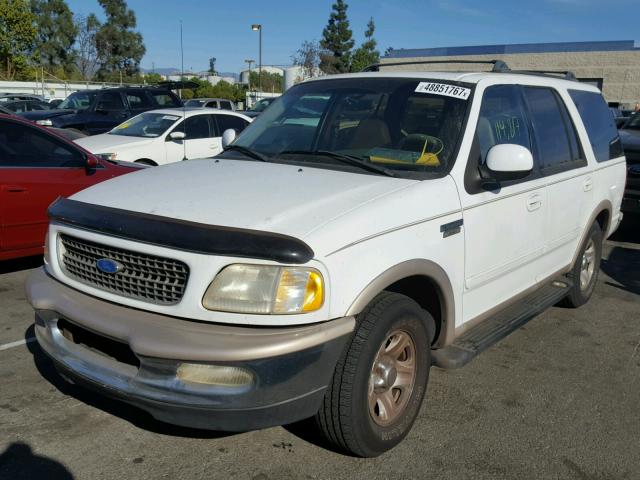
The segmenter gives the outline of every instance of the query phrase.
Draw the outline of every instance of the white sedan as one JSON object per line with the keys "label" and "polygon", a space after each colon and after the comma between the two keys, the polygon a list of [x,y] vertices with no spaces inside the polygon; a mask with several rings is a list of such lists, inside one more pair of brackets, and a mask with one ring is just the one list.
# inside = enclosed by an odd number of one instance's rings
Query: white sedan
{"label": "white sedan", "polygon": [[204,158],[218,155],[222,150],[222,134],[227,130],[234,130],[237,136],[253,119],[230,111],[196,108],[187,108],[185,109],[165,109],[149,111],[136,116],[117,126],[107,133],[78,139],[75,142],[92,153],[104,159],[136,162],[149,165],[161,165],[187,159]]}

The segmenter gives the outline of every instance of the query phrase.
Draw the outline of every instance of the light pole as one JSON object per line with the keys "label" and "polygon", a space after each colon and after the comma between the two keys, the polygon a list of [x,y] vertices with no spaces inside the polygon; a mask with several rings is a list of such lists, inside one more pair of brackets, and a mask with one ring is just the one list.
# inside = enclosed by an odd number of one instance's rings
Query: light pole
{"label": "light pole", "polygon": [[259,33],[259,78],[258,87],[261,92],[262,90],[261,76],[262,66],[262,25],[260,24],[252,24],[251,28],[252,28],[253,31],[258,31]]}

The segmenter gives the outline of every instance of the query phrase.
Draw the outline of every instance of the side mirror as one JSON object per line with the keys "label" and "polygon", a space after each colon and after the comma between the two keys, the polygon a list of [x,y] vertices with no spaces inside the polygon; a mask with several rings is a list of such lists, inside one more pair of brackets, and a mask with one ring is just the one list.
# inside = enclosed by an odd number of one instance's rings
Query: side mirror
{"label": "side mirror", "polygon": [[183,140],[186,138],[186,134],[184,132],[180,131],[174,131],[169,134],[168,139],[168,140],[175,141]]}
{"label": "side mirror", "polygon": [[229,145],[235,140],[236,136],[236,131],[233,129],[228,129],[223,132],[222,139],[222,145],[223,149],[227,147]]}
{"label": "side mirror", "polygon": [[87,155],[86,161],[85,164],[85,168],[88,170],[92,170],[96,169],[99,165],[99,161],[98,160],[95,156],[91,155]]}
{"label": "side mirror", "polygon": [[516,180],[527,177],[533,169],[533,158],[530,150],[522,146],[515,144],[500,144],[492,147],[488,152],[486,162],[486,166],[495,180],[500,181]]}

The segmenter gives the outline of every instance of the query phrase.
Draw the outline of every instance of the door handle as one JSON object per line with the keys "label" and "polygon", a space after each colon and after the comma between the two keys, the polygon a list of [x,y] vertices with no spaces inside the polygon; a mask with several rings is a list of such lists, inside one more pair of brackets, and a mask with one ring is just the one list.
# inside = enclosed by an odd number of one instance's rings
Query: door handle
{"label": "door handle", "polygon": [[18,185],[6,185],[2,187],[2,189],[10,193],[18,193],[27,191],[26,187]]}
{"label": "door handle", "polygon": [[590,191],[593,187],[593,182],[591,177],[587,177],[584,182],[583,185],[583,190],[586,192]]}
{"label": "door handle", "polygon": [[534,211],[538,209],[542,206],[542,199],[541,195],[537,194],[533,194],[527,198],[527,210],[531,212]]}

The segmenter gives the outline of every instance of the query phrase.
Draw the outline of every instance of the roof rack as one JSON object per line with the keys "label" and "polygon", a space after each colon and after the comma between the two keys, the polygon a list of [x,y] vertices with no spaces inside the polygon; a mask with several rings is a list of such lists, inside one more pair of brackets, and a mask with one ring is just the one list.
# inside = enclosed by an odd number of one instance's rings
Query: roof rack
{"label": "roof rack", "polygon": [[506,72],[510,71],[509,67],[504,61],[495,59],[493,60],[443,60],[421,61],[411,61],[387,63],[378,63],[367,66],[361,71],[364,72],[379,71],[380,67],[395,66],[410,65],[433,64],[492,64],[493,66],[491,72]]}
{"label": "roof rack", "polygon": [[512,70],[504,61],[495,59],[493,60],[442,60],[420,61],[413,61],[386,63],[379,63],[370,65],[364,68],[361,72],[379,71],[380,67],[410,65],[435,64],[492,64],[493,66],[490,71],[496,73],[507,73],[524,74],[546,76],[554,76],[561,75],[564,80],[578,81],[575,75],[572,71],[540,70]]}
{"label": "roof rack", "polygon": [[573,81],[578,81],[575,75],[572,71],[566,70],[567,71],[545,70],[510,70],[504,73],[528,74],[529,75],[548,76],[552,76],[561,75],[563,79]]}

